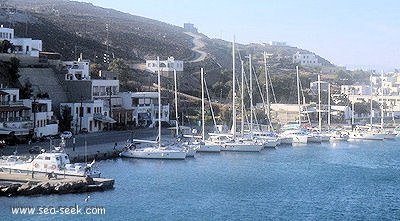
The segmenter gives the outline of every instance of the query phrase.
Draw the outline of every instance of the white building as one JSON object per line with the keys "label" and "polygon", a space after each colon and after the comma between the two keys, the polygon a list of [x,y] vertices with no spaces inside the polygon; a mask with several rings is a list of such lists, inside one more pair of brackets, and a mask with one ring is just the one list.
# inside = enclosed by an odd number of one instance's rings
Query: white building
{"label": "white building", "polygon": [[21,142],[25,142],[33,137],[37,137],[38,138],[51,135],[56,135],[58,132],[58,124],[53,115],[51,108],[51,100],[45,99],[28,99],[20,100],[19,95],[19,89],[13,88],[0,88],[0,135],[5,139],[12,139],[12,142],[17,142],[18,139]]}
{"label": "white building", "polygon": [[364,85],[342,85],[341,88],[341,93],[347,95],[361,95],[365,96],[366,95],[370,95],[371,93],[371,89],[370,85],[368,85],[362,84]]}
{"label": "white building", "polygon": [[269,45],[274,46],[287,46],[287,43],[285,42],[271,41],[269,41]]}
{"label": "white building", "polygon": [[[126,110],[130,110],[132,118],[131,120],[136,122],[136,126],[147,126],[158,121],[158,92],[124,92],[120,94],[120,105],[122,109]],[[161,122],[169,122],[169,113],[170,115],[169,109],[170,107],[168,102],[162,98],[162,102]],[[117,111],[115,111],[113,116],[117,119]]]}
{"label": "white building", "polygon": [[63,62],[63,69],[67,69],[68,71],[69,72],[65,74],[65,80],[90,80],[90,61],[88,60],[84,60],[83,61],[82,56],[77,60],[79,61],[67,61]]}
{"label": "white building", "polygon": [[39,52],[42,51],[42,40],[34,40],[31,38],[15,38],[14,35],[14,29],[10,28],[4,28],[2,25],[0,28],[0,41],[7,40],[14,45],[14,53],[19,54],[24,54],[29,55],[32,57],[39,57]]}
{"label": "white building", "polygon": [[73,133],[79,133],[83,129],[87,129],[88,132],[96,132],[104,130],[109,128],[110,124],[114,123],[116,122],[112,118],[108,117],[108,113],[105,111],[104,104],[103,100],[93,100],[91,101],[86,101],[70,103],[61,103],[61,109],[60,107],[61,115],[66,107],[70,107],[70,113],[73,119],[71,123],[71,130],[73,130]]}
{"label": "white building", "polygon": [[315,54],[307,53],[303,53],[297,52],[297,53],[293,55],[293,63],[296,63],[301,65],[310,66],[321,66],[321,63],[318,62],[318,59]]}
{"label": "white building", "polygon": [[52,101],[48,99],[29,99],[23,100],[25,106],[31,107],[30,119],[33,123],[33,136],[38,138],[46,136],[55,135],[58,133],[58,122],[53,114],[52,107]]}
{"label": "white building", "polygon": [[[183,61],[179,60],[175,60],[174,57],[170,57],[166,60],[160,60],[160,71],[163,72],[173,72],[175,68],[176,71],[183,71]],[[146,70],[153,73],[156,73],[158,69],[157,62],[157,60],[146,60]]]}

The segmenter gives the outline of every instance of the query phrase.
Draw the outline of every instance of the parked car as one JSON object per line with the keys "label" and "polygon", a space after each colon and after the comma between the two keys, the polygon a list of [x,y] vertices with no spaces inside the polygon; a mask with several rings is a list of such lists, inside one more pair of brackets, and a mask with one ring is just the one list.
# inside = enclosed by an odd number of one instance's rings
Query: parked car
{"label": "parked car", "polygon": [[61,133],[60,137],[66,139],[70,139],[72,136],[72,132],[68,131],[65,131]]}
{"label": "parked car", "polygon": [[88,133],[88,129],[86,128],[82,128],[80,131],[80,133]]}
{"label": "parked car", "polygon": [[45,149],[39,146],[31,146],[33,147],[29,148],[29,153],[32,154],[39,154],[46,151],[45,150]]}
{"label": "parked car", "polygon": [[6,141],[4,140],[0,140],[0,148],[4,148],[6,145]]}

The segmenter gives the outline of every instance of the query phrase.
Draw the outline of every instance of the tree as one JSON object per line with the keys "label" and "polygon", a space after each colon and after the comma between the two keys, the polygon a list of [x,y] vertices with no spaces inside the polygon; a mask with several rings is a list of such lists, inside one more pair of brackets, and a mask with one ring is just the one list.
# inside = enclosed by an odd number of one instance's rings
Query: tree
{"label": "tree", "polygon": [[[369,115],[371,112],[370,102],[365,102],[366,101],[362,102],[358,102],[354,103],[354,110],[356,114],[362,114]],[[380,110],[380,106],[378,102],[374,101],[372,101],[372,109],[376,110]]]}
{"label": "tree", "polygon": [[109,64],[108,70],[116,72],[119,74],[119,78],[121,82],[122,83],[126,83],[129,79],[129,75],[128,70],[129,72],[129,67],[122,58],[118,58],[114,60]]}
{"label": "tree", "polygon": [[59,122],[59,130],[62,131],[70,131],[71,129],[71,123],[73,119],[72,115],[71,114],[71,109],[70,107],[65,105],[61,107],[62,115],[61,113],[61,118]]}
{"label": "tree", "polygon": [[32,83],[29,81],[25,81],[23,88],[20,91],[20,95],[21,99],[29,99],[32,95],[33,90],[32,87]]}
{"label": "tree", "polygon": [[9,53],[9,49],[12,53],[15,49],[14,48],[14,46],[11,42],[7,40],[4,40],[0,42],[0,53]]}
{"label": "tree", "polygon": [[101,68],[103,68],[101,64],[96,63],[92,63],[91,65],[90,63],[90,74],[93,79],[97,79],[100,78],[99,75],[99,71],[103,69]]}
{"label": "tree", "polygon": [[16,82],[20,76],[18,73],[19,71],[19,66],[20,62],[19,59],[15,58],[16,57],[11,57],[10,62],[9,73],[11,77],[12,80]]}

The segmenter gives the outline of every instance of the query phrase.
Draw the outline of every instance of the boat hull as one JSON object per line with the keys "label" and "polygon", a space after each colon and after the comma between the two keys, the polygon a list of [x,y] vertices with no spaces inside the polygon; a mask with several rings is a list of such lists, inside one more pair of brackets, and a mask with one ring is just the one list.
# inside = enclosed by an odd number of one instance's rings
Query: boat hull
{"label": "boat hull", "polygon": [[199,152],[220,152],[221,150],[221,145],[215,144],[209,144],[205,143],[207,144],[201,144],[199,148],[199,149],[196,150]]}
{"label": "boat hull", "polygon": [[225,143],[227,144],[223,144],[221,150],[223,151],[227,151],[244,152],[259,152],[262,150],[263,146],[264,145],[259,144],[255,144],[237,143]]}
{"label": "boat hull", "polygon": [[349,141],[360,140],[382,140],[385,138],[380,134],[364,132],[349,132]]}
{"label": "boat hull", "polygon": [[165,159],[178,160],[182,160],[186,158],[187,153],[184,151],[166,151],[162,150],[158,151],[156,150],[152,151],[144,150],[129,150],[121,152],[121,156],[126,157],[144,159]]}

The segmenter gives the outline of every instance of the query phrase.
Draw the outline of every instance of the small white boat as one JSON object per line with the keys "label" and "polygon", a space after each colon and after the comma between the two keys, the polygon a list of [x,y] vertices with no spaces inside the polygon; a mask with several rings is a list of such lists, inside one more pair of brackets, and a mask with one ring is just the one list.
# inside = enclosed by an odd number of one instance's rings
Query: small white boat
{"label": "small white boat", "polygon": [[61,151],[61,147],[59,147],[54,150],[50,152],[45,152],[38,155],[35,158],[24,161],[20,157],[16,156],[9,156],[5,159],[0,160],[0,169],[4,171],[11,170],[23,172],[30,172],[62,175],[79,176],[86,177],[84,176],[96,177],[100,177],[100,172],[94,167],[95,161],[89,164],[83,163],[77,163],[71,164],[69,157],[64,151]]}

